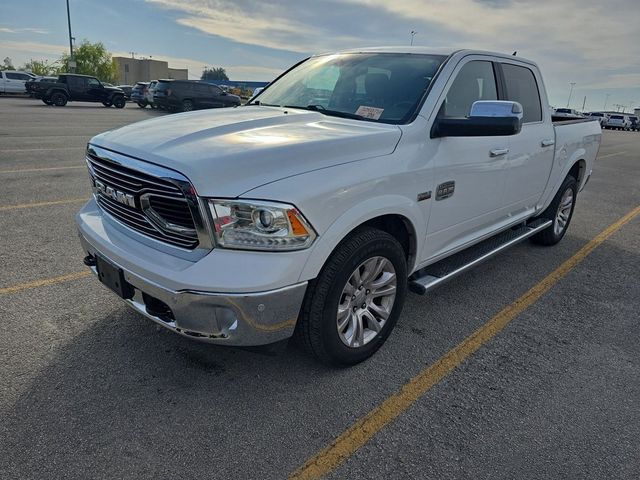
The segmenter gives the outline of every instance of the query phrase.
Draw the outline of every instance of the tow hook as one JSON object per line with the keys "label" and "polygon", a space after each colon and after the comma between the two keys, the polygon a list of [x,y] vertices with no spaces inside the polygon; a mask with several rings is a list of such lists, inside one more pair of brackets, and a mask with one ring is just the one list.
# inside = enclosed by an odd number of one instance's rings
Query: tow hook
{"label": "tow hook", "polygon": [[85,256],[83,260],[83,262],[86,266],[91,267],[97,266],[96,265],[96,260],[94,256],[89,254],[90,255]]}

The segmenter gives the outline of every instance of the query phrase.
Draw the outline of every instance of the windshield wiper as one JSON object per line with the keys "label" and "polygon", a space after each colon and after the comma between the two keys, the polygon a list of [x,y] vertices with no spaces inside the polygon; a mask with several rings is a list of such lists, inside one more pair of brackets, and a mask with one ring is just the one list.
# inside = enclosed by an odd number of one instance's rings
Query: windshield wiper
{"label": "windshield wiper", "polygon": [[365,117],[353,113],[326,109],[323,105],[318,104],[314,104],[305,106],[288,105],[284,108],[293,108],[314,111],[330,116],[334,116],[343,118],[347,118],[360,120],[365,119]]}
{"label": "windshield wiper", "polygon": [[264,106],[277,107],[281,107],[281,105],[273,104],[262,103],[258,100],[255,101],[250,103],[245,104],[248,105],[253,105]]}

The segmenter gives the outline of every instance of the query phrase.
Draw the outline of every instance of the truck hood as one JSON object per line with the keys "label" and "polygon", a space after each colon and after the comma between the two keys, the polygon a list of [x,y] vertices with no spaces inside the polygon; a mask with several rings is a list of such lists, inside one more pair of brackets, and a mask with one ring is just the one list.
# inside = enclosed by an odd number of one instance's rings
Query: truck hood
{"label": "truck hood", "polygon": [[401,130],[398,126],[326,116],[317,112],[272,107],[250,106],[169,115],[129,125],[94,137],[89,143],[97,146],[176,170],[189,178],[199,195],[233,198],[262,185],[295,175],[340,164],[392,153],[401,137]]}

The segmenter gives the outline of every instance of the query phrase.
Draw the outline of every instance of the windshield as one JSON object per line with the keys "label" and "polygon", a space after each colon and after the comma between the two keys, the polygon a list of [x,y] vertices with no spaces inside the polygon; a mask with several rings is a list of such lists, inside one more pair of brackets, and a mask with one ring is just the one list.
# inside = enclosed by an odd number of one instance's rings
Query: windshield
{"label": "windshield", "polygon": [[564,108],[560,108],[555,111],[558,113],[572,113],[572,111],[573,110]]}
{"label": "windshield", "polygon": [[397,124],[409,121],[418,107],[424,92],[430,84],[438,69],[446,57],[437,55],[372,53],[342,54],[313,57],[294,68],[263,91],[252,104],[255,104],[312,110],[328,115]]}

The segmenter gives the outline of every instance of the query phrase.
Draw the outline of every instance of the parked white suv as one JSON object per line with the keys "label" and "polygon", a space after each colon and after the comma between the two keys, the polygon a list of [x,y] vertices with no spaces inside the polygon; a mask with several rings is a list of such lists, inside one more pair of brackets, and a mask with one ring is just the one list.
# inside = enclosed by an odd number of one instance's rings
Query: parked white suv
{"label": "parked white suv", "polygon": [[247,106],[221,111],[202,111],[152,119],[98,135],[90,141],[86,154],[94,195],[76,216],[86,262],[103,283],[136,310],[166,328],[190,338],[223,345],[261,345],[289,338],[295,331],[307,350],[324,362],[354,365],[372,355],[386,340],[400,316],[408,288],[421,295],[526,237],[546,246],[556,244],[566,233],[579,192],[589,179],[602,135],[598,123],[590,119],[553,124],[541,75],[536,64],[519,57],[480,51],[441,51],[415,47],[357,50],[311,57],[282,75]]}
{"label": "parked white suv", "polygon": [[610,114],[607,119],[606,126],[607,128],[623,130],[628,130],[631,125],[631,121],[627,115],[619,114]]}

